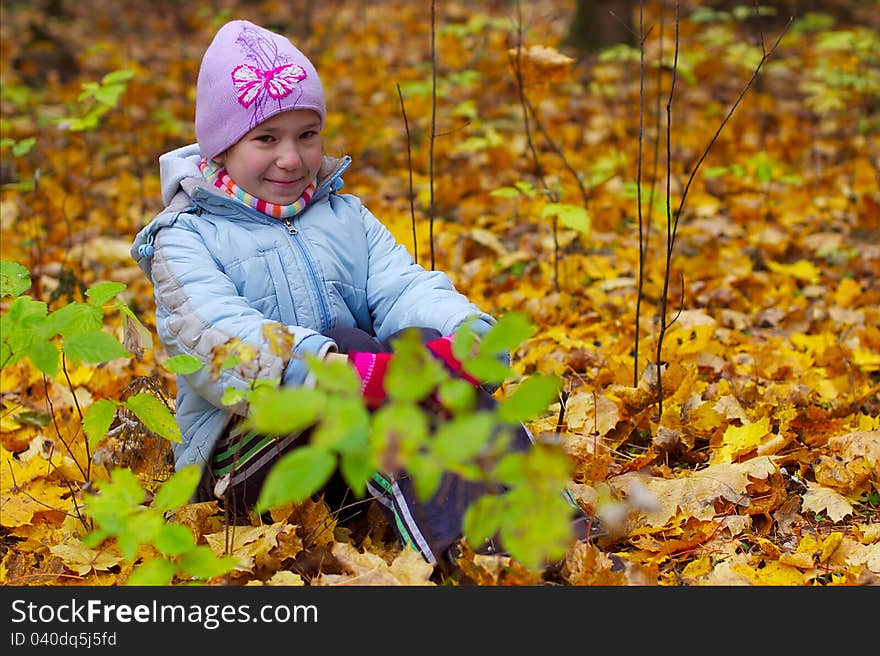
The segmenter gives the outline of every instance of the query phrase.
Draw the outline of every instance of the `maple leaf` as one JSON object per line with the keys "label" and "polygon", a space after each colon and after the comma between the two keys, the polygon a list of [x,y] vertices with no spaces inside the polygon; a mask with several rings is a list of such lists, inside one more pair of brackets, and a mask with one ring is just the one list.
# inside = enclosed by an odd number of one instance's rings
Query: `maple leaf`
{"label": "maple leaf", "polygon": [[268,579],[263,581],[257,580],[251,580],[246,583],[247,586],[258,586],[262,585],[269,586],[304,586],[305,583],[302,577],[298,574],[285,570],[282,570],[275,573]]}
{"label": "maple leaf", "polygon": [[594,397],[592,393],[580,392],[571,395],[566,402],[565,411],[565,418],[570,430],[584,429],[588,435],[604,435],[616,426],[621,417],[618,405],[612,400],[604,396]]}
{"label": "maple leaf", "polygon": [[629,583],[627,571],[621,572],[612,558],[593,545],[581,542],[577,542],[568,549],[561,570],[561,575],[564,580],[571,585],[583,586],[590,585],[625,585]]}
{"label": "maple leaf", "polygon": [[[231,536],[228,553],[239,560],[238,570],[256,573],[256,569],[277,571],[283,561],[294,558],[302,549],[302,543],[296,535],[296,526],[279,522],[270,525],[256,526],[231,526],[227,528]],[[226,530],[204,536],[207,543],[218,557],[226,554],[228,537]]]}
{"label": "maple leaf", "polygon": [[219,524],[220,520],[218,516],[219,508],[217,501],[185,504],[174,512],[169,519],[188,527],[193,535],[195,542],[199,543],[203,535],[216,532],[221,528]]}
{"label": "maple leaf", "polygon": [[565,79],[576,60],[550,47],[541,45],[534,45],[524,48],[512,48],[508,50],[508,55],[513,66],[518,66],[523,85],[527,87],[545,86]]}
{"label": "maple leaf", "polygon": [[60,558],[66,567],[80,575],[84,575],[92,572],[109,570],[125,560],[121,554],[109,552],[107,548],[103,547],[99,550],[93,549],[88,547],[77,540],[69,540],[61,544],[53,545],[49,549],[51,553]]}
{"label": "maple leaf", "polygon": [[714,450],[710,462],[716,464],[735,461],[738,456],[757,450],[766,436],[770,433],[770,422],[769,417],[763,417],[757,421],[748,423],[742,426],[728,426],[724,432],[721,446]]}
{"label": "maple leaf", "polygon": [[792,277],[796,279],[812,283],[817,283],[820,279],[820,273],[812,262],[808,260],[800,260],[792,264],[783,264],[771,261],[767,261],[768,268],[772,271]]}
{"label": "maple leaf", "polygon": [[804,584],[804,573],[798,568],[779,561],[768,560],[762,563],[760,568],[747,565],[733,565],[732,570],[740,574],[754,585],[765,586],[795,586]]}
{"label": "maple leaf", "polygon": [[846,498],[832,489],[810,481],[806,481],[808,489],[803,495],[802,511],[811,511],[818,514],[825,513],[832,521],[837,522],[854,512],[853,508]]}
{"label": "maple leaf", "polygon": [[608,479],[609,486],[623,499],[644,497],[642,489],[646,489],[656,502],[653,506],[642,503],[640,523],[648,527],[663,527],[678,516],[693,517],[703,520],[709,520],[716,516],[716,502],[725,501],[740,507],[747,507],[750,499],[748,488],[753,481],[765,480],[778,471],[777,467],[769,457],[756,457],[741,463],[725,463],[713,465],[697,471],[686,477],[667,479],[646,476],[638,472],[632,472]]}
{"label": "maple leaf", "polygon": [[469,546],[465,540],[459,546],[459,555],[456,559],[456,564],[461,570],[463,576],[475,585],[486,586],[535,585],[543,583],[542,578],[537,571],[527,568],[503,554],[477,554]]}
{"label": "maple leaf", "polygon": [[360,552],[351,544],[342,542],[334,543],[332,553],[350,574],[322,574],[312,581],[312,585],[357,586],[435,585],[430,579],[434,567],[425,561],[420,554],[410,547],[403,548],[390,564],[379,556],[368,552]]}

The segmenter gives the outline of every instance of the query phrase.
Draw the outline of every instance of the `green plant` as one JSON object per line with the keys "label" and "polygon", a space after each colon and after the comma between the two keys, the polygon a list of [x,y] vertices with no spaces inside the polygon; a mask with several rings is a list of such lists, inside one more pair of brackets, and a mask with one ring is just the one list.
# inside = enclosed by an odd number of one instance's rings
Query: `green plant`
{"label": "green plant", "polygon": [[[47,304],[23,293],[31,286],[30,272],[18,262],[0,261],[0,298],[10,298],[8,308],[0,317],[0,370],[26,359],[47,378],[53,378],[61,372],[74,398],[76,392],[67,372],[67,363],[97,366],[117,358],[128,358],[133,356],[105,326],[107,312],[115,310],[123,314],[126,333],[135,333],[134,339],[141,339],[148,332],[126,305],[116,297],[125,289],[124,283],[100,282],[85,291],[86,302],[72,302],[50,311]],[[113,399],[99,399],[82,411],[77,402],[76,409],[86,437],[85,462],[79,462],[70,444],[66,445],[86,483],[91,479],[92,454],[99,441],[105,437],[118,407],[123,406],[129,409],[152,431],[167,439],[180,442],[180,434],[172,414],[157,398],[147,393],[140,393],[121,401]]]}
{"label": "green plant", "polygon": [[[413,476],[419,496],[426,499],[436,491],[444,472],[453,472],[465,478],[499,484],[499,494],[488,497],[466,515],[465,538],[476,545],[496,533],[514,557],[533,568],[562,554],[569,537],[571,508],[563,493],[570,476],[570,461],[561,449],[537,445],[526,453],[507,453],[508,429],[541,414],[558,396],[559,381],[553,377],[536,375],[520,380],[511,395],[491,411],[476,409],[474,386],[452,377],[426,350],[414,330],[398,338],[386,381],[389,402],[370,415],[359,394],[360,383],[352,368],[343,361],[309,359],[308,364],[315,377],[315,387],[282,388],[271,384],[251,385],[244,393],[249,409],[244,428],[264,434],[281,435],[314,426],[311,440],[281,458],[268,476],[254,510],[259,514],[284,504],[301,502],[321,490],[337,468],[351,489],[363,497],[369,477],[377,471],[390,476],[405,470]],[[458,332],[452,347],[468,373],[488,383],[502,383],[512,372],[499,355],[508,352],[536,330],[520,314],[505,315],[480,341],[467,328]],[[437,422],[425,407],[429,398],[440,404],[447,416]],[[230,401],[240,401],[239,393],[230,395]]]}
{"label": "green plant", "polygon": [[134,76],[134,71],[125,69],[110,72],[103,76],[100,82],[89,81],[82,83],[82,90],[77,100],[84,104],[77,115],[59,118],[56,122],[60,126],[71,131],[87,131],[95,129],[105,114],[118,106],[120,98],[126,89],[128,81]]}
{"label": "green plant", "polygon": [[208,580],[227,573],[237,565],[237,560],[230,556],[216,556],[208,545],[197,545],[190,529],[183,525],[168,520],[171,514],[189,502],[199,481],[200,471],[197,466],[190,466],[179,470],[162,483],[149,505],[145,504],[147,495],[137,478],[131,471],[121,468],[113,469],[109,480],[98,481],[95,485],[97,491],[86,498],[84,511],[95,521],[95,528],[82,539],[87,546],[97,547],[109,539],[114,539],[125,558],[133,564],[138,558],[142,547],[153,547],[160,555],[151,555],[135,567],[133,572],[126,580],[126,585],[168,585],[175,577],[193,583]]}

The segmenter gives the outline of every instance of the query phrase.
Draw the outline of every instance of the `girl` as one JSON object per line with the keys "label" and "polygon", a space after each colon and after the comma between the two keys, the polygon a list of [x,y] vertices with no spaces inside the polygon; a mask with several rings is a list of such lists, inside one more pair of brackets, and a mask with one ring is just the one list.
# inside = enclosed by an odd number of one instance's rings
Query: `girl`
{"label": "girl", "polygon": [[[457,291],[446,274],[421,268],[356,196],[339,193],[350,159],[324,156],[321,135],[326,113],[322,83],[312,63],[286,38],[242,19],[221,26],[203,57],[197,81],[195,119],[196,144],[182,147],[159,157],[163,209],[137,236],[130,252],[154,285],[157,333],[168,355],[191,354],[209,364],[213,348],[235,338],[258,348],[259,358],[211,377],[207,368],[177,378],[176,417],[184,439],[174,447],[176,468],[196,463],[203,468],[201,498],[216,498],[244,517],[255,502],[266,475],[279,457],[303,441],[303,434],[277,438],[243,433],[237,428],[247,408],[225,405],[221,400],[228,387],[243,388],[256,377],[280,379],[282,385],[307,385],[306,353],[320,358],[346,356],[360,375],[369,408],[382,403],[382,373],[388,362],[390,341],[405,328],[419,328],[427,347],[455,373],[461,374],[460,364],[451,354],[449,337],[467,321],[477,335],[485,334],[496,320]],[[433,565],[461,535],[461,517],[469,502],[484,492],[478,485],[450,477],[431,501],[419,503],[408,478],[376,475],[368,488],[381,501],[401,539],[419,550]],[[292,334],[294,357],[285,360],[271,352],[262,327],[281,323]],[[531,437],[523,427],[515,437],[514,448],[527,449]],[[482,389],[479,403],[490,406],[495,401]]]}

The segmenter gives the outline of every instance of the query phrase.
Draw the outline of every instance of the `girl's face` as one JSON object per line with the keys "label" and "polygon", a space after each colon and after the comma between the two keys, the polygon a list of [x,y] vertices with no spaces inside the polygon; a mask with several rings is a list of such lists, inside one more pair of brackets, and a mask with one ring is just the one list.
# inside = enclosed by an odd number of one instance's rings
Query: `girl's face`
{"label": "girl's face", "polygon": [[297,201],[316,174],[321,163],[323,152],[319,115],[311,110],[289,110],[275,115],[248,132],[236,143],[214,159],[223,165],[234,182],[251,195],[270,203],[286,206]]}

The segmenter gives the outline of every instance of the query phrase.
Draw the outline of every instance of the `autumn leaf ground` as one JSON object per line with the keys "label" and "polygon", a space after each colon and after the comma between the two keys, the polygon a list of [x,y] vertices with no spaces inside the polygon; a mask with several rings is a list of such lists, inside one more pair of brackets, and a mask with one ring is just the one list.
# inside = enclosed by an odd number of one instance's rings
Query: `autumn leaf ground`
{"label": "autumn leaf ground", "polygon": [[[283,510],[270,522],[230,532],[213,504],[189,505],[176,515],[203,542],[241,557],[242,567],[218,583],[303,585],[432,584],[525,585],[875,585],[880,579],[880,191],[880,37],[870,11],[849,23],[798,15],[708,152],[707,146],[762,57],[786,28],[783,16],[762,22],[707,14],[683,2],[673,98],[674,17],[647,6],[643,97],[638,51],[617,48],[575,61],[563,42],[573,3],[545,0],[515,6],[516,2],[436,3],[436,138],[432,140],[431,3],[393,1],[363,3],[229,2],[221,16],[189,3],[134,3],[124,12],[115,3],[88,0],[48,18],[31,3],[5,3],[2,24],[2,258],[27,265],[35,281],[29,293],[57,308],[100,279],[126,282],[125,301],[152,330],[152,291],[127,253],[133,234],[160,208],[156,157],[170,148],[193,141],[191,122],[198,59],[220,20],[240,16],[284,30],[314,59],[327,89],[326,149],[355,159],[345,189],[359,194],[426,266],[446,269],[461,289],[492,313],[525,312],[539,330],[513,354],[518,374],[550,373],[563,377],[566,400],[529,425],[538,439],[560,443],[573,457],[572,491],[611,533],[593,545],[573,545],[562,564],[537,574],[503,558],[464,553],[456,572],[442,577],[395,544],[377,513],[367,535],[345,531],[317,502]],[[175,388],[154,335],[150,344],[133,344],[135,357],[97,368],[79,367],[48,381],[25,361],[2,369],[2,531],[0,580],[11,585],[117,585],[132,571],[110,544],[99,550],[84,547],[78,508],[91,483],[115,467],[131,467],[151,490],[171,472],[168,445],[122,415],[85,474],[79,410],[98,398],[121,398],[145,389],[172,403]],[[73,131],[70,123],[89,109],[80,86],[121,68],[135,71],[124,94],[91,130]],[[663,413],[658,417],[657,355],[670,212],[678,221],[671,253],[666,331],[661,349]],[[550,203],[586,209],[587,215],[555,215]],[[646,249],[637,327],[640,238]],[[24,153],[12,149],[33,136],[37,141]]]}

